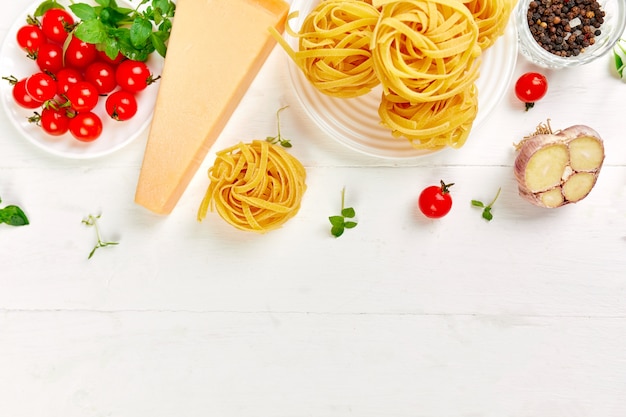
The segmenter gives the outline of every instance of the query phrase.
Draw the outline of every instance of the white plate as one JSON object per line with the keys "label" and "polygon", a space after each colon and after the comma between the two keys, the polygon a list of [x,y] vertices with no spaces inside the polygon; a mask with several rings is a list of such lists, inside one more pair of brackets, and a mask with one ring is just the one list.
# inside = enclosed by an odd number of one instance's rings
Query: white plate
{"label": "white plate", "polygon": [[[392,137],[390,130],[380,125],[378,110],[381,94],[381,88],[374,89],[367,95],[355,98],[345,99],[331,97],[320,92],[309,83],[299,68],[290,60],[289,70],[292,83],[298,97],[305,110],[320,128],[337,141],[352,149],[371,156],[393,159],[411,158],[430,154],[438,151],[414,149],[407,140]],[[490,48],[484,52],[480,70],[480,76],[476,83],[478,88],[479,109],[473,127],[475,128],[485,121],[490,113],[505,94],[513,76],[517,58],[517,35],[514,23],[510,21],[503,36]],[[320,0],[294,0],[291,7],[291,12],[299,11],[299,16],[289,21],[289,26],[297,32],[308,13],[318,4]],[[298,50],[298,39],[286,34],[286,40],[294,50]]]}
{"label": "white plate", "polygon": [[[39,126],[28,122],[27,118],[33,115],[34,110],[25,109],[17,105],[12,98],[12,86],[5,80],[1,80],[0,89],[1,100],[5,111],[15,127],[27,140],[45,151],[58,156],[75,159],[86,159],[99,157],[110,154],[129,144],[143,133],[150,123],[158,90],[158,81],[137,95],[138,107],[138,112],[132,119],[122,122],[115,121],[106,115],[104,108],[105,98],[101,97],[95,111],[101,118],[103,122],[103,134],[96,140],[89,143],[81,142],[75,139],[68,133],[62,136],[54,137],[46,134]],[[17,18],[14,24],[7,33],[0,51],[1,75],[6,76],[12,75],[19,79],[38,71],[38,67],[34,61],[26,57],[26,53],[20,49],[16,42],[16,35],[19,28],[24,25],[28,14],[32,14],[42,0],[36,0]],[[156,53],[152,53],[147,63],[153,74],[160,75],[164,59]],[[119,0],[118,5],[125,7],[136,8],[124,0]],[[70,0],[59,0],[59,3],[66,7],[70,4]]]}

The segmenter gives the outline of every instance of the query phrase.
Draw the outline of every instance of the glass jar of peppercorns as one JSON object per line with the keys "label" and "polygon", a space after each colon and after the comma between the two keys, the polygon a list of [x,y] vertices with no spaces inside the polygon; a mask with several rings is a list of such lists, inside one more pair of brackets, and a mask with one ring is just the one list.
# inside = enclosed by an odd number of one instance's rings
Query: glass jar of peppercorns
{"label": "glass jar of peppercorns", "polygon": [[626,0],[519,0],[516,12],[520,52],[535,64],[548,68],[563,68],[577,66],[590,62],[607,53],[624,34],[626,27]]}

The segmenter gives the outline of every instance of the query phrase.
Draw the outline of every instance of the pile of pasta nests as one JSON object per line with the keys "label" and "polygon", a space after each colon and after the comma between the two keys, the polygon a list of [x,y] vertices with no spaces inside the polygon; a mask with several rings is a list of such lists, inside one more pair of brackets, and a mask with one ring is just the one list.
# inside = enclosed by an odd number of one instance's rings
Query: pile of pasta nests
{"label": "pile of pasta nests", "polygon": [[[382,86],[382,93],[378,112],[381,124],[390,130],[393,137],[408,139],[414,148],[434,150],[446,147],[459,148],[465,143],[478,111],[478,91],[475,83],[478,78],[482,52],[489,48],[504,32],[516,0],[322,0],[304,19],[298,32],[287,26],[286,31],[298,40],[298,50],[294,51],[282,37],[277,39],[309,81],[317,90],[329,96],[345,99],[370,93],[374,87]],[[296,17],[299,12],[294,12],[288,18]]]}

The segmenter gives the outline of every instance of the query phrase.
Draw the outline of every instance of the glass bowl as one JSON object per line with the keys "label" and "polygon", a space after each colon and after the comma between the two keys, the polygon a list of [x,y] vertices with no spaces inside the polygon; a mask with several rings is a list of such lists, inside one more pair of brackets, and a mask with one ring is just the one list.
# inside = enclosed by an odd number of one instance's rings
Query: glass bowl
{"label": "glass bowl", "polygon": [[[616,43],[622,36],[626,27],[626,0],[597,0],[601,10],[605,12],[604,21],[599,28],[602,33],[594,37],[595,44],[585,47],[579,54],[565,57],[559,56],[545,49],[537,43],[529,27],[527,13],[532,1],[543,5],[547,0],[519,0],[516,11],[518,30],[519,49],[522,55],[534,63],[542,67],[555,69],[573,67],[588,63],[604,55],[611,50]],[[569,3],[573,6],[578,4],[578,0],[551,0],[552,5],[558,4]],[[584,24],[582,23],[574,27],[570,33],[580,30]],[[550,28],[549,19],[546,19],[547,30]],[[567,22],[562,21],[561,25]]]}

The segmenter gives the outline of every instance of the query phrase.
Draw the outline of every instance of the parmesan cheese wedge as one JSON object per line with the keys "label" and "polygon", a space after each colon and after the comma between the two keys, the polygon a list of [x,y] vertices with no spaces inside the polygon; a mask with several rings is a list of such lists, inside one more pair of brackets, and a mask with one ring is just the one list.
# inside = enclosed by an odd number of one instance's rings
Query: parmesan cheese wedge
{"label": "parmesan cheese wedge", "polygon": [[283,32],[289,6],[284,0],[178,0],[166,57],[159,84],[159,89],[135,195],[135,202],[158,214],[169,214],[174,208],[276,43],[269,30],[271,26]]}

